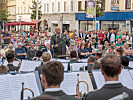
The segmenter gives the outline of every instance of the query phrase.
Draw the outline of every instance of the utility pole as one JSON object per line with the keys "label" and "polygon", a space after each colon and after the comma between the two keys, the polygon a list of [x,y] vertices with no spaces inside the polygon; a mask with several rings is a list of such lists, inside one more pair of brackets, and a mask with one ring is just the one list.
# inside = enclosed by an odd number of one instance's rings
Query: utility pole
{"label": "utility pole", "polygon": [[37,4],[36,13],[36,18],[37,24],[36,22],[37,33],[38,31],[38,6],[39,0],[37,0]]}

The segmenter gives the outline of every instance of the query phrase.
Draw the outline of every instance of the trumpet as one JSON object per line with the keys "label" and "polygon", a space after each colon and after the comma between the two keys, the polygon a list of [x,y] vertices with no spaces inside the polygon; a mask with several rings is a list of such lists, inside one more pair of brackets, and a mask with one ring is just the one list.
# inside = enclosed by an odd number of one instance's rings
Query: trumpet
{"label": "trumpet", "polygon": [[32,97],[34,97],[34,93],[31,89],[27,88],[24,88],[24,82],[22,82],[22,86],[21,95],[21,99],[19,100],[24,100],[24,90],[28,90],[32,93]]}
{"label": "trumpet", "polygon": [[87,82],[85,81],[79,81],[76,86],[76,95],[78,95],[79,91],[79,84],[81,83],[85,83],[87,87],[87,94],[89,91],[89,87]]}
{"label": "trumpet", "polygon": [[[85,81],[79,81],[79,74],[77,74],[78,80],[78,82],[76,86],[76,95],[78,95],[79,91],[79,84],[81,83],[85,83],[87,87],[87,94],[89,91],[89,86],[87,82]],[[80,98],[83,98],[84,94],[81,94]]]}

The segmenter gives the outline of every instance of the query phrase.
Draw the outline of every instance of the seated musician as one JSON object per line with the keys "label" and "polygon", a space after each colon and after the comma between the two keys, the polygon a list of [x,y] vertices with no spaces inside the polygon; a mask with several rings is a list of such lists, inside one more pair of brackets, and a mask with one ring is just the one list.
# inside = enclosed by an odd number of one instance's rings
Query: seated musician
{"label": "seated musician", "polygon": [[7,67],[8,65],[9,71],[18,71],[20,67],[21,63],[21,60],[19,60],[19,65],[18,66],[14,66],[13,63],[15,59],[14,56],[14,54],[10,52],[10,53],[7,54],[6,57],[8,63]]}
{"label": "seated musician", "polygon": [[70,54],[70,61],[68,63],[68,71],[70,71],[70,63],[80,63],[77,58],[77,52],[75,51],[71,51]]}
{"label": "seated musician", "polygon": [[122,56],[121,59],[122,67],[125,69],[133,69],[133,68],[129,67],[129,58],[125,56]]}
{"label": "seated musician", "polygon": [[36,72],[37,70],[40,75],[41,73],[41,71],[42,65],[49,61],[50,61],[51,57],[50,53],[46,52],[45,51],[42,55],[42,59],[43,61],[40,66],[36,67],[35,70]]}
{"label": "seated musician", "polygon": [[45,90],[46,91],[42,94],[45,95],[49,95],[55,97],[56,97],[61,100],[80,100],[72,96],[70,96],[65,93],[60,89],[60,85],[64,78],[64,68],[62,64],[60,63],[62,62],[54,61],[50,61],[42,65],[42,73],[41,80],[42,86]]}
{"label": "seated musician", "polygon": [[106,83],[105,84],[101,89],[88,93],[86,97],[86,100],[109,100],[109,99],[119,95],[123,93],[124,92],[128,94],[128,98],[125,100],[133,100],[133,90],[126,88],[128,87],[123,86],[121,82],[117,81],[119,80],[119,74],[121,73],[122,69],[121,64],[121,60],[117,56],[113,54],[110,54],[104,57],[103,58],[101,61],[101,71],[104,77]]}

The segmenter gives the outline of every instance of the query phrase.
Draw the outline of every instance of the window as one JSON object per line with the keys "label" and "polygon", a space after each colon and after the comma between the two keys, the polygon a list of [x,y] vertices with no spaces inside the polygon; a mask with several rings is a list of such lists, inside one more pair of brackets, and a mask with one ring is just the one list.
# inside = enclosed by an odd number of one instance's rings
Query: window
{"label": "window", "polygon": [[58,2],[58,12],[60,12],[60,2]]}
{"label": "window", "polygon": [[67,2],[64,2],[64,12],[66,12],[67,6]]}
{"label": "window", "polygon": [[52,12],[54,12],[54,3],[52,3]]}
{"label": "window", "polygon": [[44,12],[46,12],[46,4],[44,4]]}
{"label": "window", "polygon": [[47,4],[47,12],[49,12],[49,4]]}
{"label": "window", "polygon": [[26,7],[24,7],[24,13],[26,13]]}
{"label": "window", "polygon": [[78,1],[78,11],[81,11],[82,5],[82,1]]}
{"label": "window", "polygon": [[18,8],[18,15],[19,13],[19,6]]}
{"label": "window", "polygon": [[125,0],[125,9],[131,9],[131,0]]}
{"label": "window", "polygon": [[73,1],[71,1],[71,11],[73,11]]}

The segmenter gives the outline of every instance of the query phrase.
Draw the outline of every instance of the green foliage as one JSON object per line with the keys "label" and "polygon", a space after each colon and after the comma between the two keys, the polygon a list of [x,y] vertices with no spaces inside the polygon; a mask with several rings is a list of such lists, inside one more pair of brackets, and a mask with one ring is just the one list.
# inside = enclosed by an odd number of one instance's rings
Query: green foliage
{"label": "green foliage", "polygon": [[0,20],[4,21],[3,22],[7,21],[7,17],[9,16],[8,12],[5,8],[1,8],[3,9],[0,9]]}
{"label": "green foliage", "polygon": [[[36,19],[36,14],[37,2],[34,0],[32,0],[33,5],[32,6],[30,9],[32,10],[31,19]],[[41,2],[39,2],[38,5],[38,19],[41,19],[42,14],[41,9],[42,5],[41,7]]]}

